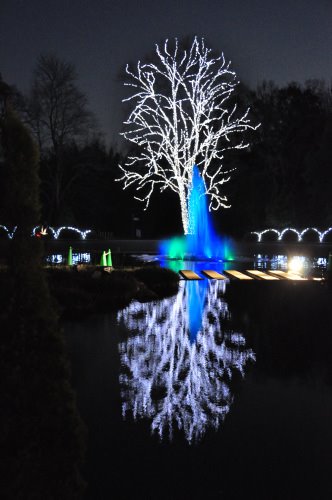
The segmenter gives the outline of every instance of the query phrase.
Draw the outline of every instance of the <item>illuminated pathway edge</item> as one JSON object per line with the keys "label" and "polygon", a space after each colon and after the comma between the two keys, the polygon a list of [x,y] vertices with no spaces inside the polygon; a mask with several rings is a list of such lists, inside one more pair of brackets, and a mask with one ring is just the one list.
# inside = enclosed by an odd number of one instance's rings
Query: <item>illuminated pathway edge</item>
{"label": "illuminated pathway edge", "polygon": [[293,272],[287,272],[275,270],[269,270],[268,273],[258,270],[248,270],[244,271],[230,270],[225,270],[223,275],[215,271],[205,270],[200,271],[201,275],[190,270],[180,270],[179,273],[182,279],[190,281],[193,280],[202,280],[203,278],[223,280],[227,281],[231,280],[250,281],[254,280],[265,281],[278,281],[282,280],[295,281],[321,281],[321,279],[316,277],[310,278],[306,278]]}

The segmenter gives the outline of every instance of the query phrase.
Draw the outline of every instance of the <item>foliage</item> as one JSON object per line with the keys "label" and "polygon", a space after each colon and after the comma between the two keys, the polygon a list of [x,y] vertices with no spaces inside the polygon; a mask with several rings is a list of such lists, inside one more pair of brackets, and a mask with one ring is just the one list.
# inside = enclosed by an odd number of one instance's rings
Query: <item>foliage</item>
{"label": "foliage", "polygon": [[2,473],[2,487],[1,498],[8,499],[16,498],[71,499],[80,498],[83,490],[83,482],[80,476],[79,468],[83,453],[83,425],[77,412],[74,395],[69,382],[70,374],[64,340],[41,266],[41,241],[30,237],[32,226],[39,215],[38,188],[38,153],[27,130],[9,109],[1,123],[1,136],[6,171],[7,213],[14,217],[19,226],[16,236],[10,243],[10,255],[5,298],[0,318],[1,328],[0,352],[1,358],[0,378],[2,399],[1,424],[1,448],[4,455]]}
{"label": "foliage", "polygon": [[104,272],[100,267],[88,267],[78,272],[74,269],[54,267],[47,270],[50,288],[53,296],[57,299],[63,315],[69,317],[81,318],[88,314],[96,312],[107,312],[117,310],[127,306],[134,299],[142,301],[154,300],[175,294],[178,289],[178,275],[172,271],[163,268],[155,267],[140,268],[133,271],[129,270],[114,270],[110,273]]}
{"label": "foliage", "polygon": [[330,195],[332,188],[331,164],[332,120],[331,91],[321,82],[308,82],[304,85],[292,83],[280,88],[270,82],[261,84],[250,96],[256,119],[262,123],[258,133],[253,136],[251,149],[235,160],[237,169],[229,196],[232,201],[232,208],[224,214],[222,224],[239,235],[261,227],[285,227],[291,225],[303,228],[311,225],[321,227],[330,226],[332,222],[332,204]]}
{"label": "foliage", "polygon": [[[223,193],[231,203],[231,208],[222,212],[211,212],[217,231],[239,237],[249,231],[272,226],[277,227],[294,226],[299,227],[316,226],[322,228],[332,226],[332,179],[331,172],[332,140],[332,95],[329,86],[319,81],[310,81],[303,85],[293,83],[280,87],[270,82],[264,82],[255,90],[251,90],[242,85],[237,86],[237,102],[240,113],[244,113],[249,102],[252,109],[254,123],[261,123],[260,128],[253,133],[249,130],[246,135],[250,146],[246,151],[234,150],[223,159],[224,171],[232,171],[233,181],[223,185]],[[150,211],[142,211],[142,204],[133,198],[138,194],[134,184],[125,190],[115,180],[118,175],[118,163],[124,165],[128,160],[123,153],[111,147],[108,152],[100,138],[84,141],[82,136],[76,136],[75,140],[66,142],[61,154],[61,185],[57,215],[54,210],[55,185],[51,181],[56,169],[56,159],[46,143],[40,162],[41,192],[41,223],[58,225],[67,224],[94,228],[120,238],[135,237],[134,218],[138,218],[137,226],[141,229],[144,238],[159,238],[181,233],[181,213],[177,194],[170,189],[165,191],[162,196],[156,191],[150,195]],[[16,213],[5,209],[6,199],[15,198],[15,190],[9,192],[6,188],[10,171],[1,160],[3,156],[0,149],[0,205],[1,223],[10,222],[17,224],[17,217],[27,217],[25,211],[16,207]],[[2,82],[5,102],[11,100],[18,106],[19,96],[18,91]],[[9,181],[18,187],[22,182],[19,175]],[[139,145],[135,145],[129,156],[140,155]]]}
{"label": "foliage", "polygon": [[157,294],[157,297],[163,297],[175,294],[178,289],[179,279],[178,275],[171,270],[166,268],[162,268],[154,266],[147,266],[134,271],[135,278],[141,281],[151,290]]}
{"label": "foliage", "polygon": [[53,54],[44,54],[39,57],[34,73],[32,88],[29,96],[21,99],[21,108],[26,121],[29,125],[37,140],[42,154],[42,160],[41,164],[44,196],[48,198],[49,212],[46,217],[52,222],[63,220],[66,203],[72,193],[73,186],[77,180],[85,171],[84,161],[76,161],[81,157],[76,155],[74,163],[70,161],[72,157],[72,150],[82,145],[94,135],[95,121],[93,114],[88,110],[87,97],[78,89],[76,69],[73,65],[62,60]]}
{"label": "foliage", "polygon": [[16,225],[20,227],[28,229],[34,225],[39,216],[39,201],[38,152],[23,124],[15,116],[12,111],[8,111],[7,115],[3,120],[1,136],[1,141],[5,156],[4,167],[4,173],[7,188],[4,193],[3,203],[4,207],[4,219],[5,223],[12,227]]}
{"label": "foliage", "polygon": [[93,117],[88,108],[87,97],[77,88],[77,75],[74,65],[60,59],[55,54],[42,54],[38,59],[34,72],[32,88],[27,104],[27,118],[37,138],[42,151],[46,150],[50,147],[57,155],[64,146],[76,142],[80,142],[88,133],[90,128],[93,124]]}

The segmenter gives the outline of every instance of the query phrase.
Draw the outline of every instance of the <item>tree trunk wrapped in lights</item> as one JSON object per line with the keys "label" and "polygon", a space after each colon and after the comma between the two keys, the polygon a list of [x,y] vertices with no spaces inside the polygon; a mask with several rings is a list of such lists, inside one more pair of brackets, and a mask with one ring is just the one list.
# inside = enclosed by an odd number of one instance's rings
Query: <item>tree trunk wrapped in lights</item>
{"label": "tree trunk wrapped in lights", "polygon": [[151,195],[155,188],[159,188],[161,192],[169,188],[178,194],[181,208],[183,229],[185,234],[191,234],[188,213],[188,201],[192,184],[193,166],[198,165],[205,184],[205,194],[210,198],[209,209],[217,210],[221,207],[227,207],[227,198],[221,190],[222,185],[230,179],[230,171],[223,170],[223,160],[226,150],[241,149],[249,146],[243,140],[237,141],[236,136],[250,129],[254,130],[258,127],[251,125],[248,117],[249,109],[239,113],[232,99],[237,84],[236,75],[230,68],[230,63],[225,60],[224,55],[214,57],[211,50],[205,46],[204,40],[195,37],[189,50],[182,49],[177,39],[172,44],[166,41],[163,47],[156,46],[156,62],[146,63],[138,62],[135,73],[127,65],[126,72],[130,80],[124,84],[134,89],[134,93],[123,101],[134,102],[134,107],[125,123],[127,130],[123,133],[124,137],[139,147],[139,152],[128,157],[127,161],[121,168],[125,188],[135,184],[138,191],[142,191],[142,196],[136,198],[144,201],[147,209]]}

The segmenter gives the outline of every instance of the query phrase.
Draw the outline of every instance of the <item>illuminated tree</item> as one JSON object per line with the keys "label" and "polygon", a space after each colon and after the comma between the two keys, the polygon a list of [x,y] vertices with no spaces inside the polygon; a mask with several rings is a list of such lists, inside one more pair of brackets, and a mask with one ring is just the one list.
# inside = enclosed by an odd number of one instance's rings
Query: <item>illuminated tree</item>
{"label": "illuminated tree", "polygon": [[127,130],[122,134],[125,138],[139,146],[139,152],[130,156],[124,166],[120,166],[123,173],[124,188],[136,184],[137,190],[143,193],[138,199],[144,200],[147,208],[152,193],[156,187],[163,191],[168,188],[178,194],[180,203],[183,228],[185,234],[192,233],[188,218],[188,199],[192,182],[193,167],[197,163],[205,183],[205,193],[210,199],[209,208],[216,210],[221,207],[227,207],[227,198],[220,190],[221,186],[230,179],[230,171],[223,170],[223,160],[225,152],[232,149],[242,149],[248,145],[241,140],[237,141],[236,136],[248,130],[258,128],[251,125],[248,116],[249,109],[239,113],[232,99],[237,84],[236,75],[223,55],[214,58],[211,50],[205,46],[204,40],[195,37],[191,46],[188,50],[180,48],[177,38],[172,45],[167,40],[162,48],[156,45],[156,62],[144,63],[138,62],[135,73],[127,66],[126,70],[129,80],[125,85],[132,87],[135,92],[125,100],[134,102],[134,107],[125,123]]}
{"label": "illuminated tree", "polygon": [[[233,398],[230,388],[230,384],[234,371],[244,375],[244,367],[249,360],[256,360],[253,351],[245,348],[245,340],[241,333],[223,329],[223,322],[229,315],[227,304],[220,295],[224,284],[217,281],[210,281],[204,298],[199,296],[199,284],[194,282],[182,284],[176,297],[165,299],[156,303],[133,303],[117,315],[135,335],[131,335],[126,342],[120,343],[121,364],[123,371],[120,376],[123,414],[132,413],[134,419],[145,418],[151,419],[151,430],[159,434],[160,438],[168,436],[171,440],[175,426],[183,431],[188,442],[198,441],[203,435],[208,427],[218,428],[229,411]],[[193,332],[189,309],[199,309],[200,299],[203,303],[200,327]]]}

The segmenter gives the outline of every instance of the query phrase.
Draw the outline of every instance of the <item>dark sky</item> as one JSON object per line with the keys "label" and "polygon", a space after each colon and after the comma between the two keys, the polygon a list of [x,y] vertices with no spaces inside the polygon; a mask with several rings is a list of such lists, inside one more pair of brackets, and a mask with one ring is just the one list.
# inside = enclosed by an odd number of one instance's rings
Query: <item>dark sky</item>
{"label": "dark sky", "polygon": [[116,143],[122,126],[121,101],[122,85],[118,78],[119,70],[128,62],[135,62],[153,49],[155,43],[176,36],[195,35],[204,36],[211,47],[225,54],[226,58],[231,60],[240,80],[252,86],[263,79],[282,84],[292,81],[302,82],[313,77],[331,81],[332,73],[332,0],[168,0],[164,2],[153,0],[0,0],[0,71],[4,79],[24,91],[28,89],[36,59],[41,52],[54,52],[62,58],[75,64],[79,75],[79,86],[88,96],[91,109],[96,113],[107,142]]}

